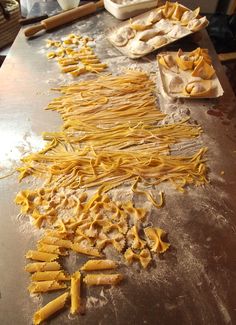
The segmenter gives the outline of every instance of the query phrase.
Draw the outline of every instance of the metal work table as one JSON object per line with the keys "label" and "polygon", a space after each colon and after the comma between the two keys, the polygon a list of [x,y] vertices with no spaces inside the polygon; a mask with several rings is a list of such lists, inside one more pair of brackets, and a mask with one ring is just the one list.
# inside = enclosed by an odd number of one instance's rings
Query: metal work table
{"label": "metal work table", "polygon": [[[207,156],[208,162],[210,183],[203,187],[187,189],[185,194],[166,188],[166,206],[156,212],[157,224],[168,232],[171,249],[155,261],[156,265],[148,270],[130,269],[127,274],[125,283],[116,288],[100,289],[91,291],[94,299],[87,308],[85,315],[69,319],[67,309],[51,320],[49,324],[93,324],[106,325],[147,324],[216,325],[236,323],[236,190],[236,111],[234,95],[206,31],[202,31],[198,45],[208,48],[213,59],[214,65],[225,92],[223,97],[212,100],[172,101],[159,93],[159,100],[162,111],[185,109],[202,127],[205,133],[201,136],[202,145],[209,148]],[[108,13],[104,11],[68,25],[51,33],[44,33],[30,40],[25,40],[22,29],[0,71],[0,176],[9,173],[17,166],[22,155],[42,147],[41,132],[58,130],[60,120],[57,113],[42,110],[56,94],[49,90],[54,86],[72,81],[68,76],[60,75],[57,64],[47,61],[45,55],[45,39],[59,37],[74,31],[96,38],[96,51],[103,60],[108,63],[114,73],[121,72],[121,68],[129,66],[156,72],[155,55],[149,55],[150,62],[145,59],[133,61],[122,56],[105,38],[104,31],[118,21]],[[30,324],[33,313],[40,306],[40,301],[30,297],[26,289],[30,279],[24,270],[26,251],[35,245],[37,232],[29,223],[28,219],[18,218],[19,208],[13,202],[16,193],[22,188],[27,188],[27,180],[18,185],[17,174],[0,180],[0,325],[16,324],[21,325]],[[175,47],[191,45],[190,38],[183,45],[178,43]]]}

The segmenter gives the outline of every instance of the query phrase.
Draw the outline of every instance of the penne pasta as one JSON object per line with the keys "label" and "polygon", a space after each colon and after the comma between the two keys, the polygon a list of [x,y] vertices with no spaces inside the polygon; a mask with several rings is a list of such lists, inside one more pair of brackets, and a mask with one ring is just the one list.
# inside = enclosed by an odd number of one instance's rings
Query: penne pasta
{"label": "penne pasta", "polygon": [[70,293],[66,292],[55,299],[51,301],[43,307],[37,311],[34,315],[33,320],[34,325],[38,325],[45,320],[58,311],[62,309],[65,305],[67,298],[68,300],[69,294]]}
{"label": "penne pasta", "polygon": [[117,263],[114,261],[110,260],[106,259],[108,260],[90,260],[85,263],[81,268],[81,270],[86,271],[102,270],[113,269],[117,268]]}
{"label": "penne pasta", "polygon": [[60,257],[56,254],[48,253],[39,251],[29,250],[26,254],[26,258],[28,258],[34,260],[49,262],[51,262],[59,258]]}
{"label": "penne pasta", "polygon": [[72,314],[78,313],[80,309],[80,293],[81,279],[81,275],[79,271],[76,271],[71,277],[71,287],[70,291],[71,295],[71,308],[70,310]]}
{"label": "penne pasta", "polygon": [[61,267],[59,263],[57,262],[39,262],[35,263],[30,263],[25,266],[25,271],[29,272],[30,273],[44,271],[56,271],[60,270]]}
{"label": "penne pasta", "polygon": [[44,281],[55,280],[59,281],[64,280],[70,280],[70,276],[65,274],[64,273],[61,269],[60,271],[51,271],[39,272],[41,271],[36,272],[31,276],[31,280],[34,281]]}
{"label": "penne pasta", "polygon": [[66,288],[68,286],[64,283],[53,280],[50,281],[46,281],[32,282],[28,287],[29,292],[31,293],[35,293],[52,291]]}
{"label": "penne pasta", "polygon": [[87,285],[116,285],[121,281],[123,280],[123,275],[119,274],[89,274],[85,276],[84,281]]}

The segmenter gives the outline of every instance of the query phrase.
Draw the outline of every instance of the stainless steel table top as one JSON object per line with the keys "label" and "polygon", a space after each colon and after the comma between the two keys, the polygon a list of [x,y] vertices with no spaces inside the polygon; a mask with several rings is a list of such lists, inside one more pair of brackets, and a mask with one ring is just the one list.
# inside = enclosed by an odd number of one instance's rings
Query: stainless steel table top
{"label": "stainless steel table top", "polygon": [[[51,320],[49,324],[98,324],[102,325],[149,324],[202,324],[211,325],[236,323],[235,287],[236,271],[236,124],[234,95],[206,32],[202,31],[199,45],[208,48],[214,59],[214,64],[225,92],[222,98],[213,100],[171,101],[158,94],[162,111],[178,108],[187,109],[192,119],[196,120],[203,128],[202,144],[210,149],[207,154],[210,184],[200,188],[190,188],[183,194],[166,189],[166,206],[157,212],[158,225],[163,227],[169,234],[171,249],[156,261],[156,266],[147,271],[130,268],[125,283],[116,288],[96,289],[89,292],[90,296],[87,306],[86,315],[69,319],[67,310]],[[103,60],[108,63],[114,73],[120,72],[123,67],[131,66],[156,71],[155,55],[149,55],[150,62],[145,59],[133,61],[124,57],[108,43],[104,34],[106,29],[116,23],[116,19],[104,11],[57,30],[51,33],[43,33],[34,39],[26,40],[21,30],[0,72],[0,176],[10,172],[17,166],[22,155],[42,147],[41,132],[57,130],[60,120],[57,113],[42,110],[55,95],[50,88],[56,85],[71,81],[70,77],[60,75],[57,64],[47,61],[45,55],[45,39],[59,37],[74,31],[97,37],[96,51]],[[27,181],[19,185],[17,179],[17,174],[12,175],[0,181],[0,324],[30,324],[33,313],[41,304],[37,298],[30,298],[26,288],[29,282],[29,276],[23,270],[26,261],[24,257],[25,252],[35,244],[37,231],[32,228],[27,219],[18,218],[19,209],[13,202],[16,193],[22,188],[27,188]],[[191,45],[189,38],[181,47]]]}

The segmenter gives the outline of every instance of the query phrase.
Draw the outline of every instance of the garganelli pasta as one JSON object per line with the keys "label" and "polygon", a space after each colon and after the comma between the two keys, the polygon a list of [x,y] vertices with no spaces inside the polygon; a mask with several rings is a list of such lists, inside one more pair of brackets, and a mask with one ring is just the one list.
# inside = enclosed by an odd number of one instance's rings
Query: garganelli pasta
{"label": "garganelli pasta", "polygon": [[71,308],[70,310],[72,314],[78,313],[80,309],[81,297],[80,299],[81,281],[81,273],[78,271],[71,276],[71,287],[70,291],[71,297]]}
{"label": "garganelli pasta", "polygon": [[50,302],[35,313],[33,319],[34,325],[38,325],[39,324],[61,309],[65,306],[66,300],[68,299],[69,295],[68,291]]}
{"label": "garganelli pasta", "polygon": [[38,262],[34,263],[30,263],[25,266],[25,271],[32,273],[34,272],[47,271],[57,271],[61,269],[61,267],[59,263],[57,262]]}
{"label": "garganelli pasta", "polygon": [[34,281],[44,281],[55,280],[59,281],[64,280],[70,280],[70,276],[67,275],[61,270],[57,271],[47,271],[39,272],[41,271],[36,272],[31,276],[31,280]]}
{"label": "garganelli pasta", "polygon": [[57,280],[50,280],[46,281],[39,281],[33,282],[29,285],[28,289],[30,293],[35,293],[52,291],[57,290],[63,289],[67,287],[65,283],[56,281]]}
{"label": "garganelli pasta", "polygon": [[91,286],[96,285],[117,285],[121,280],[122,282],[123,276],[120,274],[89,274],[85,276],[84,281],[87,285]]}
{"label": "garganelli pasta", "polygon": [[86,271],[102,270],[113,269],[117,268],[117,263],[115,261],[106,259],[108,260],[90,260],[85,263],[81,268],[81,270]]}

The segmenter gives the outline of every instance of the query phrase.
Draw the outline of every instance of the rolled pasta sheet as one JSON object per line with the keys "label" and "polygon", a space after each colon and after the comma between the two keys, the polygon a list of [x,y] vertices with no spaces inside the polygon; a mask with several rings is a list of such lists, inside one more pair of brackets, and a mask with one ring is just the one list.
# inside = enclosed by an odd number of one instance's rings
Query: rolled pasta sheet
{"label": "rolled pasta sheet", "polygon": [[68,300],[69,294],[68,292],[61,295],[55,299],[51,301],[46,305],[40,309],[34,314],[33,321],[34,325],[38,325],[39,324],[58,311],[62,309],[65,305],[67,298]]}
{"label": "rolled pasta sheet", "polygon": [[34,260],[42,261],[47,262],[51,262],[59,258],[60,257],[56,254],[44,252],[39,251],[29,250],[26,254],[26,258]]}
{"label": "rolled pasta sheet", "polygon": [[60,264],[57,262],[38,262],[34,263],[30,263],[25,266],[25,271],[29,272],[30,273],[38,272],[51,271],[59,271],[61,268]]}
{"label": "rolled pasta sheet", "polygon": [[83,246],[77,243],[73,243],[72,246],[72,250],[76,251],[75,252],[87,255],[99,257],[101,256],[99,252],[96,248]]}
{"label": "rolled pasta sheet", "polygon": [[58,271],[50,271],[40,272],[36,272],[31,276],[31,280],[34,281],[45,281],[54,280],[61,281],[65,280],[66,281],[70,280],[70,276],[65,274],[62,270]]}
{"label": "rolled pasta sheet", "polygon": [[71,295],[71,308],[70,310],[72,314],[78,313],[80,309],[81,298],[80,297],[81,278],[81,275],[79,271],[76,271],[71,277],[71,287],[70,291]]}
{"label": "rolled pasta sheet", "polygon": [[67,287],[65,283],[58,282],[58,281],[53,280],[51,281],[46,281],[32,282],[28,287],[29,292],[31,293],[35,293],[52,291],[66,288]]}
{"label": "rolled pasta sheet", "polygon": [[69,240],[58,238],[56,237],[46,236],[42,238],[39,242],[40,244],[42,243],[47,244],[54,245],[65,248],[70,249],[72,246],[72,242]]}
{"label": "rolled pasta sheet", "polygon": [[121,274],[89,274],[85,276],[84,281],[86,284],[91,286],[94,285],[116,285],[123,280],[123,275]]}
{"label": "rolled pasta sheet", "polygon": [[117,263],[114,261],[107,259],[105,260],[90,260],[85,263],[81,268],[81,270],[85,271],[102,270],[113,269],[117,268]]}

